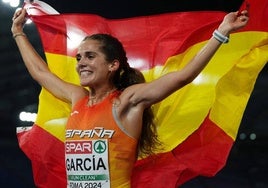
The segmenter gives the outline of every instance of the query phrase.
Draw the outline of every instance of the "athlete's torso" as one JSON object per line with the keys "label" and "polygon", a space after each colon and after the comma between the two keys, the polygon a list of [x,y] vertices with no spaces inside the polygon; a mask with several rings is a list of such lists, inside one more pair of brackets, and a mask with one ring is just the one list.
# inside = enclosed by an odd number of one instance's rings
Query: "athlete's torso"
{"label": "athlete's torso", "polygon": [[88,96],[79,101],[74,107],[66,126],[66,147],[65,151],[66,157],[66,163],[68,187],[90,187],[105,188],[111,187],[115,188],[122,187],[130,187],[130,179],[133,166],[136,159],[136,154],[137,140],[127,135],[119,121],[116,114],[116,109],[113,105],[113,99],[120,94],[116,91],[110,95],[100,103],[90,107],[87,105],[88,101]]}

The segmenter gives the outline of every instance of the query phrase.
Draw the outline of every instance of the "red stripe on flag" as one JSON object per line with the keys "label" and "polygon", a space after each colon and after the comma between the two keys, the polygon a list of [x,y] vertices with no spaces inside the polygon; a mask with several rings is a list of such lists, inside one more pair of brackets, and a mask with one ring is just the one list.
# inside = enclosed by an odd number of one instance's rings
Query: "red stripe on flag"
{"label": "red stripe on flag", "polygon": [[[147,70],[159,65],[163,65],[169,57],[183,52],[191,46],[199,42],[204,41],[210,38],[213,31],[218,25],[225,14],[224,12],[207,12],[183,12],[141,17],[114,20],[110,19],[106,19],[96,15],[86,14],[66,14],[58,15],[36,16],[31,16],[36,25],[41,36],[42,42],[45,52],[70,56],[75,57],[77,46],[85,36],[95,33],[108,33],[118,38],[123,44],[126,50],[130,63],[136,59],[141,59],[144,63],[141,65],[132,64],[132,66],[142,70]],[[196,22],[196,17],[198,17],[198,22]]]}
{"label": "red stripe on flag", "polygon": [[22,150],[27,156],[31,160],[34,178],[35,184],[38,188],[66,188],[66,174],[64,154],[64,143],[59,140],[55,137],[37,125],[33,125],[31,129],[25,132],[21,132],[17,134],[19,145]]}
{"label": "red stripe on flag", "polygon": [[225,164],[234,141],[231,137],[230,137],[207,117],[199,128],[182,143],[170,152],[158,154],[138,161],[137,162],[134,169],[132,179],[132,187],[154,187],[158,188],[163,187],[175,187],[181,185],[192,178],[200,175],[209,176],[215,175]]}

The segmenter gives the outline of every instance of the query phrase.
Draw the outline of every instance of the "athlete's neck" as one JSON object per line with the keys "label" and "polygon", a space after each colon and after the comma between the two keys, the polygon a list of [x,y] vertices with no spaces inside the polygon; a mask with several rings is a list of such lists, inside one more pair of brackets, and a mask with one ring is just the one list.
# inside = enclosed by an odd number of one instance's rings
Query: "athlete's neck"
{"label": "athlete's neck", "polygon": [[105,91],[106,90],[97,92],[94,90],[90,90],[89,95],[88,106],[92,106],[102,101],[108,96],[116,90],[116,88],[110,88],[112,89],[108,89]]}

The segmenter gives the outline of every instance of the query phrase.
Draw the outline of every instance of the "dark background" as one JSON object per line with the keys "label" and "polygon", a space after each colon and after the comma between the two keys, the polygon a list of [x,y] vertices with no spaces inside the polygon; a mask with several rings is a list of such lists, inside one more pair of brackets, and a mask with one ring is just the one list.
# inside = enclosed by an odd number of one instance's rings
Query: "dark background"
{"label": "dark background", "polygon": [[[15,10],[1,1],[0,4],[0,70],[0,94],[1,98],[0,103],[0,187],[19,188],[29,188],[34,187],[30,162],[18,146],[16,135],[16,127],[21,126],[29,126],[33,123],[20,122],[18,118],[19,112],[24,110],[36,113],[37,109],[38,96],[40,88],[31,78],[28,74],[24,66],[10,31],[12,16]],[[216,176],[211,178],[203,177],[196,178],[186,183],[182,188],[211,188],[215,187],[220,188],[268,188],[268,122],[268,67],[266,66],[260,74],[246,109],[237,138],[226,165]],[[43,0],[61,13],[75,12],[96,14],[108,18],[118,18],[148,15],[170,12],[181,11],[208,10],[220,10],[228,12],[237,10],[243,0],[234,0],[230,1],[222,0],[149,0],[138,1],[98,0],[75,0],[71,1],[67,0],[61,1]],[[37,51],[43,56],[43,51],[39,37],[33,24],[25,26],[25,31]]]}

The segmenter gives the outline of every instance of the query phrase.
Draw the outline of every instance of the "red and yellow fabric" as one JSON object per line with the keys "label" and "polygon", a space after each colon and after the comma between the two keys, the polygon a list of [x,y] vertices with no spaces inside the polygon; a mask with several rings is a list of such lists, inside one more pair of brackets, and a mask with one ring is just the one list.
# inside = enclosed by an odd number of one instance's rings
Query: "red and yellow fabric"
{"label": "red and yellow fabric", "polygon": [[[193,82],[153,107],[157,122],[159,136],[165,147],[157,156],[137,160],[133,173],[132,187],[175,187],[199,175],[214,176],[225,164],[230,150],[235,140],[244,111],[258,75],[268,60],[268,2],[264,0],[250,0],[250,22],[244,29],[230,35],[230,43],[222,45],[209,64]],[[25,4],[34,8],[28,9],[28,13],[36,25],[40,35],[50,69],[63,79],[78,84],[78,78],[75,71],[75,49],[84,36],[99,32],[112,34],[122,42],[127,52],[130,64],[143,72],[148,82],[168,72],[181,69],[198,51],[206,42],[224,17],[225,12],[210,11],[182,12],[122,19],[106,19],[92,14],[79,14],[37,15],[40,7],[29,4]],[[64,148],[64,134],[66,119],[70,113],[70,106],[58,100],[42,88],[39,98],[38,118],[31,130],[18,133],[19,142],[22,149],[32,161],[35,183],[40,187],[65,187]],[[33,16],[32,10],[36,11]],[[57,186],[53,183],[57,182]]]}

